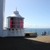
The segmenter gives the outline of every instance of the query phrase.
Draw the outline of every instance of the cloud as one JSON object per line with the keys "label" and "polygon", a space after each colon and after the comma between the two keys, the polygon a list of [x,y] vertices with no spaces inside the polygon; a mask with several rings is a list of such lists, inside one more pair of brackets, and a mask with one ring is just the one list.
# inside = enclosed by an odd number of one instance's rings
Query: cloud
{"label": "cloud", "polygon": [[24,23],[24,28],[34,28],[39,27],[35,24],[31,24],[27,22]]}
{"label": "cloud", "polygon": [[24,23],[24,28],[50,28],[50,25],[43,25],[31,24],[27,22]]}

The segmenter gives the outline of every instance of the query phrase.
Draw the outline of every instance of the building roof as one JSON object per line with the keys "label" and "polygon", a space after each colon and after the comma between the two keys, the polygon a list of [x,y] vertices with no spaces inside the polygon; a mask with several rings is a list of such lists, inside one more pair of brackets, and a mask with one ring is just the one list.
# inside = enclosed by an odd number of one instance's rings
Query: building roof
{"label": "building roof", "polygon": [[19,13],[17,10],[15,11],[14,11],[12,15],[8,16],[10,17],[14,17],[23,18]]}

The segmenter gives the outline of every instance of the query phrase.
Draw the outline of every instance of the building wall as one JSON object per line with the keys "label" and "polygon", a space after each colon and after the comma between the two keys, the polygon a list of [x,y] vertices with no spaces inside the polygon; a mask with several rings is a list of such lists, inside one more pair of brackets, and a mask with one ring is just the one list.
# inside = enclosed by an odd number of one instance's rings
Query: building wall
{"label": "building wall", "polygon": [[11,28],[9,31],[8,29],[8,36],[25,36],[24,33],[24,29],[19,30],[21,29],[19,29],[15,30],[17,29],[12,30]]}
{"label": "building wall", "polygon": [[15,28],[13,32],[12,28],[9,32],[9,30],[3,30],[2,37],[7,37],[12,36],[16,37],[15,36],[19,37],[20,36],[25,36],[24,31],[24,29],[20,29],[22,30],[18,29],[17,31]]}
{"label": "building wall", "polygon": [[4,10],[4,1],[6,0],[0,0],[0,36],[2,36],[3,32],[3,22]]}
{"label": "building wall", "polygon": [[3,37],[7,37],[8,35],[8,31],[7,30],[3,30],[2,38]]}
{"label": "building wall", "polygon": [[8,28],[10,28],[10,18],[6,19],[8,20]]}

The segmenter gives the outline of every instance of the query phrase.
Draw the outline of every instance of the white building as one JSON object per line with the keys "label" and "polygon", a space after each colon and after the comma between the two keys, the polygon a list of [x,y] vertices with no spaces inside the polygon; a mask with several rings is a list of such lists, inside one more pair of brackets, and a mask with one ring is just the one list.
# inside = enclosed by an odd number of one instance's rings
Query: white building
{"label": "white building", "polygon": [[7,21],[8,25],[7,30],[3,30],[3,18],[4,20],[3,16],[4,18],[3,12],[4,14],[4,10],[3,10],[5,6],[5,4],[4,6],[5,0],[0,0],[0,22],[1,20],[0,25],[0,37],[1,37],[14,36],[26,36],[24,35],[24,31],[23,24],[24,24],[23,19],[24,19],[19,13],[17,10],[13,12],[13,14],[7,17],[8,21],[8,23]]}
{"label": "white building", "polygon": [[5,0],[0,0],[0,36],[2,36],[3,32],[3,19],[5,7],[4,3],[5,5]]}
{"label": "white building", "polygon": [[8,19],[8,29],[7,27],[8,31],[8,36],[24,36],[24,33],[23,22],[24,24],[23,19],[25,18],[21,17],[21,16],[17,10],[16,11],[15,10],[11,16],[7,17]]}

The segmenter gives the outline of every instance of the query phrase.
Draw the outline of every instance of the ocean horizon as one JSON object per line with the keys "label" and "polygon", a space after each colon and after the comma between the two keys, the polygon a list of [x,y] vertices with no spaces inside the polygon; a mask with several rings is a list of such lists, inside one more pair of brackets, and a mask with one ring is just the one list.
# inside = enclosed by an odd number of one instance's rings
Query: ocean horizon
{"label": "ocean horizon", "polygon": [[50,28],[25,28],[25,30],[24,28],[25,32],[37,32],[38,36],[41,36],[42,32],[46,31],[47,35],[50,35]]}

